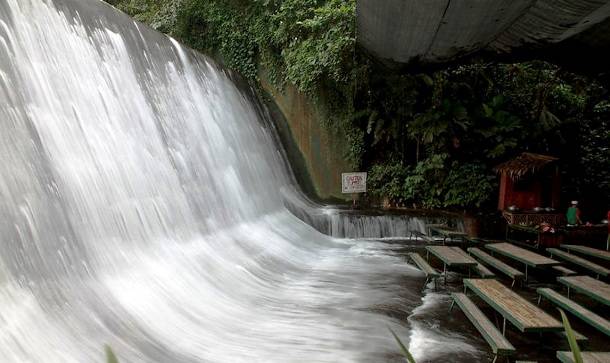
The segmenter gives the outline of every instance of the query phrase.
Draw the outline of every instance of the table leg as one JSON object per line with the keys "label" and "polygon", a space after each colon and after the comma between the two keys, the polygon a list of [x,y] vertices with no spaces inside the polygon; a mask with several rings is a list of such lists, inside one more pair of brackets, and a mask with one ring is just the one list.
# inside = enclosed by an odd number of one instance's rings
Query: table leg
{"label": "table leg", "polygon": [[567,297],[570,298],[570,288],[568,285],[567,290]]}
{"label": "table leg", "polygon": [[506,323],[506,319],[507,318],[503,317],[503,324],[502,331],[502,335],[505,336]]}
{"label": "table leg", "polygon": [[528,266],[526,263],[525,268],[525,280],[527,283],[528,277]]}
{"label": "table leg", "polygon": [[445,286],[447,282],[447,270],[446,263],[444,263],[444,282]]}
{"label": "table leg", "polygon": [[422,291],[426,291],[425,290],[427,286],[427,285],[430,281],[429,277],[427,276],[424,284],[422,288]]}

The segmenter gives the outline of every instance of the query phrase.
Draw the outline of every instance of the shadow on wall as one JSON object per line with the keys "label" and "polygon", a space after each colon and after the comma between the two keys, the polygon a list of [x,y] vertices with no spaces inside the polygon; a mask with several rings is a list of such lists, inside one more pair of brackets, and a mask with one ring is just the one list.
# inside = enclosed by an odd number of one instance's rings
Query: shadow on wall
{"label": "shadow on wall", "polygon": [[341,193],[341,172],[353,171],[344,156],[347,145],[344,139],[338,136],[333,136],[330,131],[323,127],[321,123],[322,116],[320,111],[308,101],[306,97],[291,85],[286,85],[284,90],[280,92],[267,81],[263,73],[261,79],[261,84],[268,95],[266,101],[276,125],[277,130],[298,183],[306,194],[311,198],[320,202],[334,202],[347,200],[346,196]]}

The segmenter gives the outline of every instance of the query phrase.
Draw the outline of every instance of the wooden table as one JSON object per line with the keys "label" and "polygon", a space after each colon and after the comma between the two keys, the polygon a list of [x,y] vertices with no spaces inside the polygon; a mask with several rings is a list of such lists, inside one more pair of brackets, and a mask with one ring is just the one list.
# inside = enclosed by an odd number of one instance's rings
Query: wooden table
{"label": "wooden table", "polygon": [[570,296],[570,289],[575,290],[605,305],[610,306],[610,285],[589,276],[569,276],[565,277],[559,277],[558,281],[568,287],[568,299]]}
{"label": "wooden table", "polygon": [[519,331],[526,332],[563,331],[563,327],[562,323],[545,312],[516,293],[512,290],[496,280],[490,279],[464,279],[464,288],[472,291],[483,300],[503,316],[503,326],[502,331],[505,335],[506,323],[508,319]]}
{"label": "wooden table", "polygon": [[576,252],[580,253],[584,255],[590,256],[610,261],[610,251],[606,251],[586,246],[578,245],[562,244],[560,247],[567,250],[571,252]]}
{"label": "wooden table", "polygon": [[[581,354],[584,363],[606,363],[610,362],[610,352],[588,352],[583,351]],[[569,351],[558,351],[556,355],[560,362],[565,363],[573,363],[575,362],[573,358],[573,353]]]}
{"label": "wooden table", "polygon": [[443,237],[443,243],[444,245],[447,239],[448,238],[460,238],[463,240],[467,235],[466,233],[450,229],[446,226],[437,226],[433,225],[429,227],[429,230],[435,232]]}
{"label": "wooden table", "polygon": [[440,223],[442,224],[427,224],[425,225],[426,233],[429,235],[431,235],[431,229],[434,228],[440,228],[447,229],[449,228],[446,224]]}
{"label": "wooden table", "polygon": [[547,257],[509,243],[498,243],[494,244],[488,244],[484,247],[493,252],[498,253],[507,257],[523,263],[525,266],[525,281],[527,281],[528,275],[528,266],[536,268],[541,267],[559,265],[560,262]]}
{"label": "wooden table", "polygon": [[460,247],[438,246],[426,246],[427,254],[428,261],[430,252],[443,262],[444,268],[443,275],[444,273],[444,281],[446,284],[447,274],[447,267],[468,267],[470,273],[470,268],[478,265],[478,262],[459,248]]}

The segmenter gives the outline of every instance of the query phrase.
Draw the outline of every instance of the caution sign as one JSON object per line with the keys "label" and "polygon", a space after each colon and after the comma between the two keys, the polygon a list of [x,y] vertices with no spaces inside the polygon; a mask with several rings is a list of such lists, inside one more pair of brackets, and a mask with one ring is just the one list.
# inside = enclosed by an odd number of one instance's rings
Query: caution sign
{"label": "caution sign", "polygon": [[350,173],[342,173],[342,193],[350,194],[355,193],[366,193],[366,188],[367,172],[352,172]]}

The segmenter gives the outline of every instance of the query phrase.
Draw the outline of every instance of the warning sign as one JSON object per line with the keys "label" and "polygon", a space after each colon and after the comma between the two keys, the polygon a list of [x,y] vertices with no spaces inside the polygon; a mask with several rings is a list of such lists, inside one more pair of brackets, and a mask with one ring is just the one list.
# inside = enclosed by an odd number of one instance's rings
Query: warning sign
{"label": "warning sign", "polygon": [[366,193],[366,186],[367,172],[353,172],[351,173],[342,173],[342,193]]}

